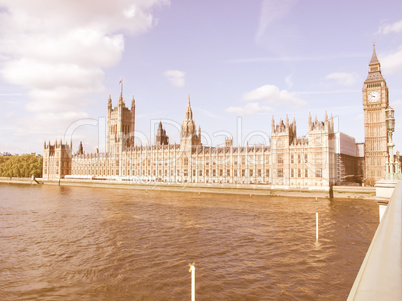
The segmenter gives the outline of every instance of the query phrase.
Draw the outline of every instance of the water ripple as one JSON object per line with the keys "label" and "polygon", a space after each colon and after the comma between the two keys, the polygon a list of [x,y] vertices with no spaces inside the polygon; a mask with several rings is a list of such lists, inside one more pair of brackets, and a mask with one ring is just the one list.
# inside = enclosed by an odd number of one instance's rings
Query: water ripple
{"label": "water ripple", "polygon": [[[330,202],[326,200],[249,196],[176,193],[168,193],[48,186],[0,185],[0,300],[190,300],[190,275],[187,264],[196,261],[196,288],[198,300],[345,300],[377,226],[378,208],[373,201],[341,199]],[[319,212],[320,240],[315,242],[315,212]]]}

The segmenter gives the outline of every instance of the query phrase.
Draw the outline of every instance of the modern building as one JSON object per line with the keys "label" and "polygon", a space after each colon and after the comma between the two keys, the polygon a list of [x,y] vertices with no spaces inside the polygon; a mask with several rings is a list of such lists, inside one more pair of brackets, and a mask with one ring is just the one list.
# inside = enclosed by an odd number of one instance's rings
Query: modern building
{"label": "modern building", "polygon": [[335,183],[340,185],[345,184],[357,183],[361,184],[363,179],[364,169],[364,143],[356,143],[355,138],[341,132],[337,132],[335,135],[335,146],[336,168],[336,178]]}

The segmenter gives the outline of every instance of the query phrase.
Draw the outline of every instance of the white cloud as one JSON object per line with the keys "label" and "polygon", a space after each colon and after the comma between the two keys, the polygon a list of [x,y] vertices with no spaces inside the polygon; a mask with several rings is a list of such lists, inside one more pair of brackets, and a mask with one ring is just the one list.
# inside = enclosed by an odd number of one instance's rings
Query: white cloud
{"label": "white cloud", "polygon": [[328,80],[332,80],[336,81],[336,83],[341,85],[350,86],[355,84],[359,78],[359,76],[358,75],[354,73],[340,72],[335,72],[327,75],[326,78]]}
{"label": "white cloud", "polygon": [[257,29],[256,40],[258,41],[262,39],[269,26],[285,17],[298,1],[299,0],[263,0],[262,4],[258,30]]}
{"label": "white cloud", "polygon": [[251,102],[244,105],[246,106],[240,107],[233,107],[233,106],[226,109],[227,112],[234,113],[238,115],[252,115],[256,113],[263,112],[271,112],[275,111],[271,107],[267,106],[262,106],[257,102]]}
{"label": "white cloud", "polygon": [[402,47],[398,47],[400,48],[396,51],[392,53],[390,53],[380,58],[382,68],[386,74],[395,74],[401,72],[402,72]]}
{"label": "white cloud", "polygon": [[395,23],[381,25],[378,31],[378,33],[383,34],[397,33],[402,32],[402,20],[401,20],[394,22]]}
{"label": "white cloud", "polygon": [[288,89],[292,88],[294,83],[293,82],[293,74],[288,75],[285,79],[285,81],[287,88]]}
{"label": "white cloud", "polygon": [[[13,0],[0,0],[0,50],[0,74],[6,82],[23,87],[31,101],[25,104],[26,111],[32,112],[30,118],[38,122],[38,126],[44,124],[39,121],[47,117],[47,125],[43,132],[55,130],[59,124],[65,124],[77,118],[86,117],[85,106],[89,103],[85,100],[91,94],[103,91],[104,69],[112,66],[120,61],[124,48],[124,34],[139,34],[152,28],[156,23],[151,10],[158,6],[169,4],[169,0],[134,0],[100,1],[96,0],[76,1],[63,0],[59,1],[47,0],[35,1]],[[31,125],[19,124],[21,133],[31,131]],[[34,130],[39,132],[39,127]]]}
{"label": "white cloud", "polygon": [[185,84],[185,72],[178,70],[168,70],[164,72],[164,75],[168,80],[171,84],[177,87],[183,87]]}
{"label": "white cloud", "polygon": [[244,94],[243,100],[250,101],[261,100],[268,104],[273,105],[300,107],[307,105],[305,101],[297,97],[295,93],[290,92],[286,90],[281,90],[274,85],[265,85]]}

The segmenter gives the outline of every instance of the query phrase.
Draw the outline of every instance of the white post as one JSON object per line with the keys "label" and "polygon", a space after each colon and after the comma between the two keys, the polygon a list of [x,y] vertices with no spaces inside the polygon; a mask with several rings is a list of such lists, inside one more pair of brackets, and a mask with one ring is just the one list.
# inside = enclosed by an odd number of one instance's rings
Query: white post
{"label": "white post", "polygon": [[195,263],[193,261],[193,263],[188,265],[190,266],[189,272],[191,272],[191,301],[195,301]]}
{"label": "white post", "polygon": [[318,212],[316,212],[316,240],[318,240]]}

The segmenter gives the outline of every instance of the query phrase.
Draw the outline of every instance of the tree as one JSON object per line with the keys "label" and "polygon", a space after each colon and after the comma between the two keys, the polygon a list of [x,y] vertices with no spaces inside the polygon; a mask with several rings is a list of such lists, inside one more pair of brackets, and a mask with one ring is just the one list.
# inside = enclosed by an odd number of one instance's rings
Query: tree
{"label": "tree", "polygon": [[30,154],[28,155],[22,155],[20,156],[16,155],[14,156],[0,157],[0,177],[30,177],[33,175],[36,177],[42,177],[42,170],[43,158],[34,154]]}

